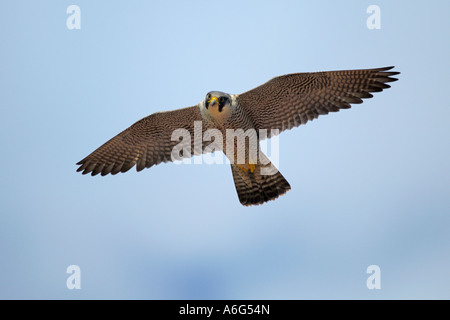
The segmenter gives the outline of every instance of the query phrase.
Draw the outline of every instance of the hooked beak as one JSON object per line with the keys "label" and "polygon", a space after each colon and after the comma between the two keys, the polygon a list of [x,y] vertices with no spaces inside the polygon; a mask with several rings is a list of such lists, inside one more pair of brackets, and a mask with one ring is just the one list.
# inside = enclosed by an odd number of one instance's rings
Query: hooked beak
{"label": "hooked beak", "polygon": [[218,105],[219,103],[217,97],[213,96],[208,102],[210,106],[213,106],[217,104]]}

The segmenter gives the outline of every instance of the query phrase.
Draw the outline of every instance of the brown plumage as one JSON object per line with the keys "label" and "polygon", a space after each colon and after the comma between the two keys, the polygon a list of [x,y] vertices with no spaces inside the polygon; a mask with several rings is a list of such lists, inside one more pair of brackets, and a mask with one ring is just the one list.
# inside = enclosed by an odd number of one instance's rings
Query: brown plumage
{"label": "brown plumage", "polygon": [[[171,140],[172,133],[175,129],[182,128],[188,130],[192,138],[191,151],[199,155],[209,142],[201,142],[202,150],[194,150],[194,121],[202,121],[203,134],[208,128],[217,128],[224,133],[228,129],[267,129],[269,137],[272,129],[277,129],[281,132],[303,124],[322,115],[348,108],[353,104],[359,104],[366,98],[371,98],[373,93],[391,87],[386,83],[398,80],[392,77],[400,72],[390,71],[393,67],[386,68],[290,74],[274,78],[262,85],[239,95],[230,95],[219,92],[210,92],[206,99],[196,106],[172,111],[155,113],[137,122],[104,144],[77,164],[82,174],[102,175],[126,172],[136,164],[137,172],[163,162],[171,161],[171,150],[180,142]],[[262,175],[259,169],[272,166],[271,162],[262,164],[258,161],[254,170],[245,170],[237,164],[232,164],[232,173],[240,202],[244,205],[260,204],[274,199],[290,190],[289,182],[275,169],[271,175]],[[185,158],[191,155],[185,154]]]}
{"label": "brown plumage", "polygon": [[[110,173],[114,175],[120,172],[126,172],[136,164],[137,172],[160,163],[171,161],[171,153],[174,146],[179,143],[176,141],[171,141],[172,132],[176,129],[181,128],[187,129],[193,137],[194,131],[194,121],[203,121],[197,106],[190,107],[167,112],[157,112],[146,117],[137,122],[108,141],[78,163],[76,164],[81,166],[76,170],[85,174],[90,173],[94,176],[100,173],[103,176]],[[194,140],[192,139],[192,150],[194,150]]]}
{"label": "brown plumage", "polygon": [[[235,164],[231,164],[232,174],[239,200],[244,206],[259,204],[275,199],[289,191],[291,188],[288,182],[278,170],[263,153],[260,153],[260,157],[264,160],[262,164],[260,160],[256,165],[254,172],[244,171]],[[269,174],[261,174],[263,168],[267,170]]]}
{"label": "brown plumage", "polygon": [[392,76],[399,74],[399,72],[387,72],[394,67],[385,67],[385,68],[304,73],[290,74],[274,78],[262,85],[237,96],[240,105],[254,122],[256,129],[279,129],[280,133],[285,130],[298,126],[316,118],[319,116],[351,107],[350,104],[361,104],[364,98],[373,98],[372,92],[379,92],[391,87],[385,83],[396,81]]}

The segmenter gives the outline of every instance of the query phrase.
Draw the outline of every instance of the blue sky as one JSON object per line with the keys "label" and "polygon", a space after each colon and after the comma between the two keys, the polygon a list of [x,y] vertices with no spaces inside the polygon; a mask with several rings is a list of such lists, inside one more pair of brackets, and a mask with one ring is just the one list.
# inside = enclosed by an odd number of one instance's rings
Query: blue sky
{"label": "blue sky", "polygon": [[[178,1],[159,3],[138,1],[3,1],[0,12],[0,86],[2,166],[0,214],[0,298],[117,299],[383,299],[450,298],[450,150],[450,106],[447,100],[450,45],[450,2],[337,1],[229,1],[218,3],[203,1]],[[211,89],[240,94],[278,75],[287,73],[394,66],[402,73],[390,89],[348,110],[326,116],[280,135],[280,170],[293,189],[277,200],[258,207],[242,207],[238,200],[228,165],[186,165],[162,164],[139,173],[134,170],[114,176],[94,177],[77,174],[75,163],[113,136],[148,114],[198,104]],[[66,29],[66,8],[73,3],[81,8],[81,30]],[[67,266],[78,265],[81,270],[81,290],[67,290]],[[378,265],[381,270],[381,290],[367,290],[367,266]],[[367,29],[367,6],[374,4],[381,8],[381,30]]]}

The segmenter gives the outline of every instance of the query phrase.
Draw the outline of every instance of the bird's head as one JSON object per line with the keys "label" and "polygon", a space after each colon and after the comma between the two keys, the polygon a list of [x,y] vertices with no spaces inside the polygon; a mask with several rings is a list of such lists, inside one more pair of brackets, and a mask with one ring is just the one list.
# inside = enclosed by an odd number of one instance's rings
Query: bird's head
{"label": "bird's head", "polygon": [[219,121],[227,119],[231,114],[233,106],[232,100],[232,96],[226,93],[217,91],[210,91],[206,96],[204,102],[204,109],[205,113],[209,114],[212,118]]}
{"label": "bird's head", "polygon": [[231,97],[229,94],[217,91],[211,91],[206,95],[205,102],[205,108],[211,111],[216,108],[218,113],[223,112],[225,108],[230,108],[231,106]]}

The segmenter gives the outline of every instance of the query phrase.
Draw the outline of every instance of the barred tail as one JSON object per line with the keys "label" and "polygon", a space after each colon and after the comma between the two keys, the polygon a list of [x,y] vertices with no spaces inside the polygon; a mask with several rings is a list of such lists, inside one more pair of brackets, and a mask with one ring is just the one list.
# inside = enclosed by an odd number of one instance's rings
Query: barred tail
{"label": "barred tail", "polygon": [[241,204],[246,206],[263,204],[268,201],[273,200],[284,194],[291,189],[289,184],[280,172],[269,162],[267,165],[257,164],[254,171],[252,173],[250,170],[246,171],[242,170],[238,165],[234,164],[231,165],[232,172],[237,193]]}

